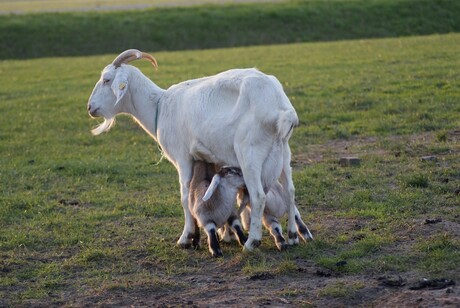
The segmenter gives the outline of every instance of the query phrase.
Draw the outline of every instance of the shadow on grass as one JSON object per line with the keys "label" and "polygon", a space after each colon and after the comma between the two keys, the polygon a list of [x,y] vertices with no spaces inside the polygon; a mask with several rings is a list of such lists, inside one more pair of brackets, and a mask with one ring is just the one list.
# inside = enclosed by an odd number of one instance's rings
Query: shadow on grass
{"label": "shadow on grass", "polygon": [[460,1],[434,0],[337,0],[333,1],[308,1],[285,3],[228,5],[224,6],[206,6],[183,8],[167,8],[132,11],[97,13],[97,12],[48,13],[21,15],[0,15],[0,59],[13,59],[64,56],[77,56],[114,53],[130,48],[137,48],[148,51],[201,49],[255,45],[301,42],[347,40],[351,39],[393,37],[455,32],[460,31]]}

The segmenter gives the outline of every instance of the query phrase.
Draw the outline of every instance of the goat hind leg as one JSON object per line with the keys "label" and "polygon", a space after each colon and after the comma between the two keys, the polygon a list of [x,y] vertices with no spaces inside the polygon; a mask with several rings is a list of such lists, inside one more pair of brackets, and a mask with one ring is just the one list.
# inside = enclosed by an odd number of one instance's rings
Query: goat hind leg
{"label": "goat hind leg", "polygon": [[247,177],[243,170],[245,181],[248,188],[250,198],[251,208],[249,235],[247,240],[243,248],[250,251],[257,247],[261,245],[262,231],[262,220],[265,204],[266,196],[261,183],[260,177],[255,176],[253,175],[258,173],[252,173],[250,170]]}
{"label": "goat hind leg", "polygon": [[[251,251],[259,246],[260,246],[262,237],[262,219],[265,206],[266,194],[262,182],[262,165],[272,150],[273,146],[272,144],[266,144],[256,136],[248,136],[247,130],[241,130],[237,139],[243,141],[240,143],[235,143],[235,152],[242,171],[245,183],[249,196],[251,208],[249,235],[244,247],[245,250]],[[267,183],[267,185],[271,185],[271,183]]]}
{"label": "goat hind leg", "polygon": [[235,240],[237,239],[235,235],[231,229],[231,227],[229,224],[225,224],[225,225],[218,229],[218,234],[220,238],[220,240],[224,242],[229,243],[233,240]]}
{"label": "goat hind leg", "polygon": [[228,220],[227,224],[231,227],[231,230],[235,233],[239,243],[243,246],[247,240],[247,238],[244,233],[242,228],[241,223],[236,214],[237,213],[235,213],[231,215],[231,216]]}
{"label": "goat hind leg", "polygon": [[192,241],[192,247],[196,249],[199,249],[200,247],[200,229],[196,220],[195,218],[194,220],[195,230]]}
{"label": "goat hind leg", "polygon": [[297,207],[295,207],[295,221],[297,226],[297,230],[300,235],[305,242],[306,242],[309,240],[313,240],[313,236],[310,231],[306,224],[303,222]]}
{"label": "goat hind leg", "polygon": [[288,245],[285,239],[282,234],[282,228],[278,220],[274,217],[265,215],[264,218],[264,224],[266,227],[270,232],[275,241],[275,243],[279,251],[283,251],[287,249]]}
{"label": "goat hind leg", "polygon": [[292,170],[290,165],[291,157],[291,152],[288,144],[286,143],[284,147],[283,156],[283,168],[280,179],[283,189],[287,191],[289,195],[288,216],[288,224],[287,228],[288,232],[288,242],[290,245],[299,244],[299,239],[297,233],[295,218],[296,209],[295,202],[295,189],[292,178]]}

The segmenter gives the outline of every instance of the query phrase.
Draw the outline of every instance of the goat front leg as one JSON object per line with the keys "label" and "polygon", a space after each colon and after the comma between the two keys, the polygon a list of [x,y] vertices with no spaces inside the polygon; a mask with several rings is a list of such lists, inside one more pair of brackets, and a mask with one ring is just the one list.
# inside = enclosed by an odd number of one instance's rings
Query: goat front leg
{"label": "goat front leg", "polygon": [[179,175],[181,194],[181,201],[184,213],[185,225],[182,234],[178,240],[177,245],[182,248],[187,249],[193,247],[191,246],[199,244],[199,241],[193,239],[197,236],[197,227],[196,222],[190,212],[188,202],[190,181],[192,176],[192,163],[188,164],[184,164],[180,165],[179,171]]}
{"label": "goat front leg", "polygon": [[207,233],[208,241],[208,247],[209,251],[213,257],[222,257],[223,255],[222,251],[220,247],[217,235],[217,230],[216,225],[212,222],[210,222],[204,226],[205,232]]}

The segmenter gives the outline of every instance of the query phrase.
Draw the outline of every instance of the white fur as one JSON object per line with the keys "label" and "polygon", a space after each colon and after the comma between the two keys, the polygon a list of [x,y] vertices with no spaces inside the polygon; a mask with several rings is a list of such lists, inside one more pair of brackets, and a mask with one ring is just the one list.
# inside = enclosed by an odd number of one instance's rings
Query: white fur
{"label": "white fur", "polygon": [[[192,174],[192,165],[194,160],[201,160],[222,166],[227,165],[241,168],[251,201],[251,224],[249,238],[245,245],[245,249],[251,250],[260,243],[262,232],[262,218],[265,202],[265,193],[278,178],[290,195],[289,210],[289,230],[295,231],[294,212],[294,192],[290,164],[291,155],[288,142],[293,127],[298,124],[298,119],[295,111],[276,77],[266,75],[255,69],[234,69],[213,76],[183,82],[172,86],[166,90],[160,88],[133,66],[123,64],[117,68],[111,63],[102,71],[101,78],[96,84],[87,104],[90,116],[114,119],[117,114],[124,113],[132,115],[141,126],[148,133],[160,144],[166,157],[178,170],[181,188],[182,204],[185,216],[185,226],[178,243],[185,246],[190,242],[188,235],[194,232],[194,223],[188,207],[189,184]],[[109,129],[112,122],[95,129],[93,133],[98,134]]]}

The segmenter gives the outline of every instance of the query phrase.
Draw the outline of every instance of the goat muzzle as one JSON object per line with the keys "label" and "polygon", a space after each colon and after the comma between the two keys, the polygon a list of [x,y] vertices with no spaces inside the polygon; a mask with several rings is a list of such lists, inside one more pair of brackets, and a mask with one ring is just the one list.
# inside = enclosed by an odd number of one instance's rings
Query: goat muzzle
{"label": "goat muzzle", "polygon": [[115,58],[115,60],[111,63],[117,68],[121,66],[121,64],[126,64],[132,61],[140,59],[145,59],[151,62],[154,67],[157,68],[158,66],[156,59],[151,55],[147,53],[139,51],[140,50],[134,49],[130,49],[123,52]]}

